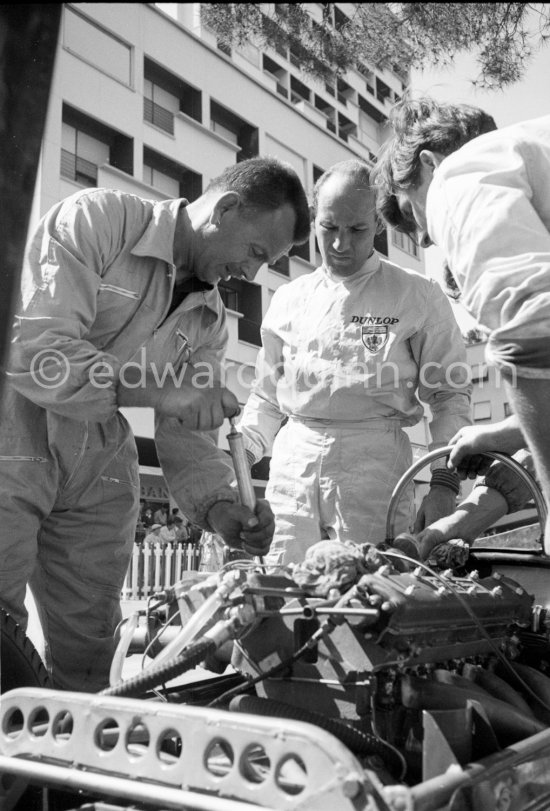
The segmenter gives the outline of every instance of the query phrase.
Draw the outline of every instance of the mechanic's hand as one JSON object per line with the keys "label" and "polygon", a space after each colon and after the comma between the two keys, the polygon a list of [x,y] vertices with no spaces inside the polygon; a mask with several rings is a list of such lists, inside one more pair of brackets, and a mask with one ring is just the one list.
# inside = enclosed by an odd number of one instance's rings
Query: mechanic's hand
{"label": "mechanic's hand", "polygon": [[494,425],[476,426],[466,426],[459,430],[448,444],[454,446],[449,456],[448,467],[452,470],[456,470],[460,479],[475,478],[479,475],[485,475],[493,461],[490,457],[482,455],[484,451],[494,451],[512,454],[524,446],[524,439],[516,419],[510,418]]}
{"label": "mechanic's hand", "polygon": [[452,538],[453,536],[447,531],[444,524],[445,518],[438,520],[437,526],[430,526],[417,534],[416,538],[419,548],[420,560],[425,561],[429,558],[430,554],[434,548]]}
{"label": "mechanic's hand", "polygon": [[177,418],[186,427],[192,430],[208,431],[220,427],[226,418],[232,417],[239,413],[239,406],[237,398],[230,390],[217,384],[204,388],[199,388],[188,381],[183,381],[176,386],[172,381],[166,381],[162,389],[159,393],[155,408],[157,412],[169,417]]}
{"label": "mechanic's hand", "polygon": [[454,512],[456,507],[456,496],[453,490],[447,487],[435,485],[431,487],[429,492],[424,498],[419,508],[413,530],[415,535],[423,530],[439,519],[448,516]]}
{"label": "mechanic's hand", "polygon": [[257,556],[263,556],[269,551],[274,531],[274,517],[269,504],[265,499],[258,499],[254,512],[241,504],[221,501],[214,504],[208,512],[208,522],[215,532],[220,535],[228,546],[235,548],[241,548],[250,555]]}

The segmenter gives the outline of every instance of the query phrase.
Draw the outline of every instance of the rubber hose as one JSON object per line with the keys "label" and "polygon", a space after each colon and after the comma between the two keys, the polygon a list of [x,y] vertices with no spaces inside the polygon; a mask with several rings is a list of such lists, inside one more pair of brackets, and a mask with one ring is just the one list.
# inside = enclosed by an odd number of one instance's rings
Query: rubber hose
{"label": "rubber hose", "polygon": [[349,726],[339,719],[332,718],[316,712],[275,700],[246,695],[241,695],[232,699],[228,708],[233,711],[283,718],[310,723],[319,727],[332,734],[350,749],[354,753],[360,755],[380,755],[392,773],[401,774],[403,764],[398,758],[392,748],[381,739],[371,734]]}
{"label": "rubber hose", "polygon": [[137,697],[148,690],[165,683],[200,664],[211,652],[215,651],[217,646],[214,640],[205,638],[190,645],[175,657],[167,661],[152,665],[142,672],[131,678],[118,683],[101,691],[99,695],[126,697]]}

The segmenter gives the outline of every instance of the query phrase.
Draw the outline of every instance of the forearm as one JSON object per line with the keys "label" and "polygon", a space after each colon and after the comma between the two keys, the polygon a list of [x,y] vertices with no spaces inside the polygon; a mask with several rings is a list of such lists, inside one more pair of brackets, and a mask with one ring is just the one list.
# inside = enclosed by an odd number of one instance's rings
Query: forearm
{"label": "forearm", "polygon": [[[508,513],[508,505],[505,498],[497,491],[491,488],[483,486],[476,486],[470,496],[460,504],[445,526],[446,536],[445,541],[456,537],[469,542],[474,540],[500,518]],[[437,522],[431,528],[438,529]]]}
{"label": "forearm", "polygon": [[461,503],[453,513],[434,522],[417,536],[420,547],[421,558],[425,560],[429,557],[431,550],[442,543],[456,539],[460,539],[469,544],[479,536],[497,520],[508,512],[508,505],[505,498],[496,490],[482,486],[476,486],[470,495]]}
{"label": "forearm", "polygon": [[239,429],[243,434],[246,449],[254,459],[254,461],[258,461],[266,455],[270,455],[275,437],[279,429],[284,416],[279,409],[278,405],[253,392],[250,396],[244,408],[243,413],[238,425]]}
{"label": "forearm", "polygon": [[193,523],[206,529],[210,529],[207,516],[213,505],[221,501],[238,502],[238,497],[234,470],[230,457],[217,444],[217,432],[198,432],[187,429],[178,419],[170,419],[157,415],[155,422],[155,442],[160,463],[172,496],[182,511]]}

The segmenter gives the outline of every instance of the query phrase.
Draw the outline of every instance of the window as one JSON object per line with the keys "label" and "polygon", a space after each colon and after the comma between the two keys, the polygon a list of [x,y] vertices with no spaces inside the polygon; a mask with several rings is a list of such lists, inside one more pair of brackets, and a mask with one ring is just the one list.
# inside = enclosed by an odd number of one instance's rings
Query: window
{"label": "window", "polygon": [[381,123],[385,124],[387,121],[387,117],[365,98],[358,93],[358,104],[359,108],[371,118],[379,124]]}
{"label": "window", "polygon": [[260,329],[262,317],[261,302],[261,287],[239,279],[232,279],[227,282],[222,282],[217,286],[225,305],[231,309],[241,313],[243,317],[238,320],[238,339],[259,346],[261,345]]}
{"label": "window", "polygon": [[375,88],[376,78],[374,72],[367,67],[367,66],[363,64],[359,64],[357,67],[358,71],[362,74],[365,80],[366,89],[368,93],[374,96],[375,94]]}
{"label": "window", "polygon": [[387,230],[385,227],[382,232],[375,235],[374,242],[374,247],[377,252],[387,257],[388,257],[388,241]]}
{"label": "window", "polygon": [[472,382],[474,383],[478,383],[482,381],[488,380],[488,364],[483,362],[481,363],[472,364],[471,368]]}
{"label": "window", "polygon": [[335,120],[336,112],[335,108],[318,95],[314,93],[314,105],[327,119],[327,128],[334,133],[336,130]]}
{"label": "window", "polygon": [[237,291],[229,287],[227,283],[221,281],[218,285],[218,290],[225,307],[238,313],[238,296]]}
{"label": "window", "polygon": [[129,174],[133,173],[133,140],[117,132],[98,121],[83,114],[64,103],[62,113],[61,175],[85,186],[96,186],[98,181],[98,167],[107,163]]}
{"label": "window", "polygon": [[197,121],[202,123],[202,100],[201,91],[188,84],[153,61],[146,57],[144,61],[144,119],[173,134],[173,118],[176,113],[181,112]]}
{"label": "window", "polygon": [[474,421],[479,421],[484,420],[491,419],[492,410],[490,401],[481,401],[479,402],[473,403],[473,417]]}
{"label": "window", "polygon": [[357,136],[357,128],[355,124],[350,120],[346,117],[339,113],[338,114],[338,134],[341,140],[347,142],[349,135]]}
{"label": "window", "polygon": [[377,78],[376,87],[376,97],[380,103],[385,103],[386,99],[391,98],[392,91],[391,91],[390,87],[385,84],[381,79]]}
{"label": "window", "polygon": [[285,276],[289,277],[289,269],[290,265],[288,256],[284,255],[278,259],[275,263],[267,265],[269,268]]}
{"label": "window", "polygon": [[297,256],[308,262],[310,261],[310,252],[309,239],[306,242],[300,245],[293,245],[289,252],[289,256]]}
{"label": "window", "polygon": [[287,80],[288,74],[281,66],[264,53],[262,59],[262,66],[264,71],[272,75],[277,80],[277,92],[288,99]]}
{"label": "window", "polygon": [[290,82],[291,98],[292,103],[296,104],[300,101],[305,100],[309,102],[311,99],[311,92],[307,86],[295,77],[291,76]]}
{"label": "window", "polygon": [[153,187],[169,197],[183,197],[191,202],[199,197],[202,192],[202,176],[188,168],[147,147],[144,147],[143,158],[143,180]]}
{"label": "window", "polygon": [[409,235],[392,229],[392,244],[401,250],[418,259],[419,253],[419,247]]}
{"label": "window", "polygon": [[258,156],[258,129],[242,119],[232,112],[215,101],[211,99],[210,112],[211,121],[210,126],[212,131],[216,132],[234,143],[241,148],[237,156],[237,162],[254,157]]}
{"label": "window", "polygon": [[90,64],[94,65],[102,71],[123,84],[131,87],[132,77],[132,50],[129,45],[100,26],[88,19],[73,8],[66,5],[64,9],[63,32],[63,45],[69,51]]}
{"label": "window", "polygon": [[[177,99],[152,82],[145,80],[144,91],[144,120],[162,129],[171,134],[174,134],[174,115],[178,108]],[[160,99],[163,102],[156,101]]]}
{"label": "window", "polygon": [[347,104],[348,99],[353,99],[354,94],[355,92],[352,87],[340,78],[338,76],[337,83],[337,98],[339,102],[345,105]]}
{"label": "window", "polygon": [[512,408],[510,404],[506,401],[504,404],[504,413],[505,417],[509,417],[514,413]]}
{"label": "window", "polygon": [[85,133],[63,122],[62,129],[61,175],[82,185],[88,187],[97,186],[98,166],[109,162],[109,149],[107,144],[92,138]]}

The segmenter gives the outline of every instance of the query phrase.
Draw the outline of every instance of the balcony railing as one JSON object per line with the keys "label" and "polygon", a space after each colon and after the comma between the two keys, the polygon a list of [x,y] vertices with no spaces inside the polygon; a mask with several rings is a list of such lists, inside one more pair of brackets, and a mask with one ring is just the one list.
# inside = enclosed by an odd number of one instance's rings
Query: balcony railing
{"label": "balcony railing", "polygon": [[144,98],[144,120],[173,135],[174,133],[174,115],[171,111],[164,108],[147,98]]}
{"label": "balcony railing", "polygon": [[78,156],[64,149],[61,149],[61,175],[86,186],[97,186],[98,167],[97,165]]}

